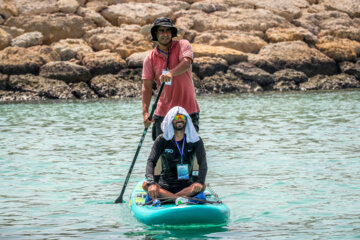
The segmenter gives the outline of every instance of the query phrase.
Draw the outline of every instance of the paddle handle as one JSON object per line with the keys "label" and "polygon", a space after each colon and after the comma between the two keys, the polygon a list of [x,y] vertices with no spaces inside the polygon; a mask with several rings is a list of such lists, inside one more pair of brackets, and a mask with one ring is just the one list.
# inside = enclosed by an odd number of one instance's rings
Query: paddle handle
{"label": "paddle handle", "polygon": [[[141,138],[139,143],[135,154],[133,159],[129,170],[125,181],[119,197],[115,200],[115,203],[122,203],[123,201],[123,196],[130,177],[137,158],[141,148],[143,142],[145,138],[146,132],[147,134],[148,127],[145,127]],[[149,120],[152,120],[155,110],[157,106],[158,101],[163,90],[165,83],[164,81],[161,85],[159,92],[156,98],[154,103],[153,103],[151,112],[149,118]]]}
{"label": "paddle handle", "polygon": [[159,100],[161,94],[163,90],[165,83],[166,82],[162,82],[159,92],[156,98],[154,103],[153,103],[151,112],[149,118],[149,120],[152,120],[155,110],[157,106],[157,104]]}

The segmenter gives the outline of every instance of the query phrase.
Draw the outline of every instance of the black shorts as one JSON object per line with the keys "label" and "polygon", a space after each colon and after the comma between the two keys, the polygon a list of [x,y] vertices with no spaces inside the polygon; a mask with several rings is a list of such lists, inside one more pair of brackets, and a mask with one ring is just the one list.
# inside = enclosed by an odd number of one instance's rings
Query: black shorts
{"label": "black shorts", "polygon": [[[152,128],[152,139],[155,140],[161,133],[162,135],[161,124],[164,119],[165,118],[160,116],[154,115],[154,121],[155,121]],[[192,120],[194,126],[197,132],[199,131],[199,113],[192,113],[194,114],[190,114],[190,116]]]}
{"label": "black shorts", "polygon": [[169,185],[165,183],[161,182],[163,183],[158,183],[162,188],[174,194],[176,194],[176,193],[181,191],[183,189],[190,186],[192,183],[187,181],[182,184],[175,184]]}

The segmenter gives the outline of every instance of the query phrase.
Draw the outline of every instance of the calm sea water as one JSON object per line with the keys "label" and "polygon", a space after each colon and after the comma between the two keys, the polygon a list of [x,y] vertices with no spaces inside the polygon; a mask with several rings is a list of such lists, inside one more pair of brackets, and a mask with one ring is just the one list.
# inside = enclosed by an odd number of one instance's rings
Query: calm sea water
{"label": "calm sea water", "polygon": [[[141,112],[141,99],[136,99],[89,102],[59,102],[8,104],[0,104],[0,239],[159,239],[163,238],[184,239],[360,239],[360,91],[337,91],[339,92],[279,93],[203,96],[198,98],[201,110],[200,133],[206,145],[209,169],[207,180],[231,210],[230,222],[224,227],[190,228],[149,227],[137,222],[131,215],[127,204],[112,204],[119,194],[142,133]],[[125,193],[127,200],[134,184],[144,176],[145,164],[152,142],[148,132]]]}

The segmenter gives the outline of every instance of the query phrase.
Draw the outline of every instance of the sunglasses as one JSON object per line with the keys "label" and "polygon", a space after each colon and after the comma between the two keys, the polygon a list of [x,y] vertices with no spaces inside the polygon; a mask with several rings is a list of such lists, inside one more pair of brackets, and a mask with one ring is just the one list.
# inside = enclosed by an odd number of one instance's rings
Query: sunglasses
{"label": "sunglasses", "polygon": [[174,120],[186,120],[187,119],[185,115],[181,114],[177,114],[174,118]]}

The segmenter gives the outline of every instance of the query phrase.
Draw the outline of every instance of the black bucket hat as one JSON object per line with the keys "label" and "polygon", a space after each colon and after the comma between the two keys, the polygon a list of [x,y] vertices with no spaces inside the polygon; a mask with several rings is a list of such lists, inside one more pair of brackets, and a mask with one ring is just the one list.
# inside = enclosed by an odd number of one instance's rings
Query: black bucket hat
{"label": "black bucket hat", "polygon": [[160,17],[155,20],[152,27],[151,28],[151,34],[152,38],[151,39],[152,41],[156,41],[158,40],[156,35],[156,31],[159,26],[168,27],[171,29],[172,34],[172,38],[177,36],[177,33],[178,31],[176,27],[174,27],[172,21],[168,18],[164,17]]}

